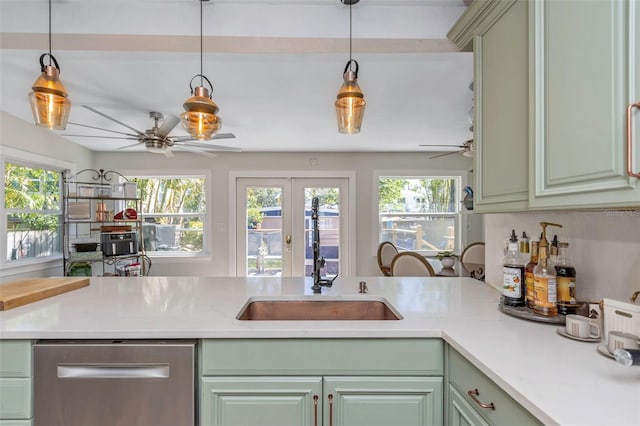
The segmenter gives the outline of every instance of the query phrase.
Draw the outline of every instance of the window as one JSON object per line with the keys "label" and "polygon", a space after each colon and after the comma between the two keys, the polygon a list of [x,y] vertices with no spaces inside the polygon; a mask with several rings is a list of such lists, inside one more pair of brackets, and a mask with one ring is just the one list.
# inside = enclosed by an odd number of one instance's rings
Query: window
{"label": "window", "polygon": [[17,164],[16,162],[4,161],[4,191],[3,216],[6,232],[6,255],[5,260],[10,263],[31,259],[52,257],[61,255],[61,173],[56,170],[28,164]]}
{"label": "window", "polygon": [[379,242],[391,241],[401,250],[408,250],[420,252],[426,255],[434,255],[439,251],[449,250],[459,252],[461,245],[460,221],[461,217],[459,197],[460,189],[460,177],[456,176],[400,177],[381,176],[378,180],[379,226]]}
{"label": "window", "polygon": [[139,195],[141,199],[142,208],[143,232],[144,244],[147,254],[156,255],[172,255],[200,254],[205,251],[206,220],[205,176],[138,176],[129,180],[137,183]]}

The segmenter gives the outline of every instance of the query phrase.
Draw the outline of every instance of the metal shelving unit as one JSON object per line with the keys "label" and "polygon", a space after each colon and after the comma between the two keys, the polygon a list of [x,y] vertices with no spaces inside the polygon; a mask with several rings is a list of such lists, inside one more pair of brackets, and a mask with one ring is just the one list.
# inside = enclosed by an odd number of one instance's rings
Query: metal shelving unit
{"label": "metal shelving unit", "polygon": [[63,215],[63,254],[65,275],[147,275],[150,268],[150,260],[145,254],[142,221],[139,215],[141,208],[141,199],[137,197],[134,183],[130,183],[123,175],[115,171],[85,169],[73,174],[67,171],[63,173],[64,190]]}

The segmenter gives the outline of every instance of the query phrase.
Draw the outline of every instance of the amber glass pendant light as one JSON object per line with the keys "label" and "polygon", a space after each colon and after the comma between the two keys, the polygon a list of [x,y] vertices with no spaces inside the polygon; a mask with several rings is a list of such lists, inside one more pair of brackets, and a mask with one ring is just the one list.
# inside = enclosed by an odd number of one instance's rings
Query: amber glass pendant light
{"label": "amber glass pendant light", "polygon": [[352,59],[352,19],[351,6],[360,0],[340,0],[344,4],[349,5],[349,59],[343,72],[343,83],[337,95],[335,105],[338,122],[338,128],[340,133],[353,134],[360,132],[366,104],[363,93],[357,82],[359,66],[356,60]]}
{"label": "amber glass pendant light", "polygon": [[[49,0],[49,52],[41,55],[39,60],[41,68],[41,74],[34,83],[32,87],[32,91],[28,95],[35,123],[37,126],[61,130],[65,129],[68,120],[71,103],[65,88],[59,78],[60,68],[55,58],[51,53],[51,0]],[[49,57],[49,65],[45,65],[44,61],[47,56]]]}
{"label": "amber glass pendant light", "polygon": [[[185,111],[180,116],[182,125],[189,134],[195,139],[206,140],[211,139],[216,132],[221,128],[221,120],[216,114],[219,110],[218,106],[213,102],[211,93],[213,89],[211,82],[203,73],[203,22],[202,3],[208,0],[200,0],[200,73],[193,77],[190,83],[191,97],[186,100],[183,105]],[[200,79],[200,86],[193,88],[193,81],[199,77]],[[209,87],[204,87],[205,80]]]}

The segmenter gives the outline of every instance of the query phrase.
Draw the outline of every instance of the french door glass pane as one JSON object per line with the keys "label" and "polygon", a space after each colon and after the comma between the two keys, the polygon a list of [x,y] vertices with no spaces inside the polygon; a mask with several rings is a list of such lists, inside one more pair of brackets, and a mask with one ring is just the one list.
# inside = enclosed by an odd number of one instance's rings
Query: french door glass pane
{"label": "french door glass pane", "polygon": [[305,187],[305,275],[308,276],[312,274],[313,268],[313,222],[311,218],[311,205],[313,197],[318,197],[319,201],[318,221],[320,240],[320,255],[324,258],[326,263],[321,275],[332,277],[339,273],[340,222],[340,195],[338,187]]}
{"label": "french door glass pane", "polygon": [[255,186],[246,188],[247,236],[246,248],[247,264],[246,276],[280,276],[282,272],[282,247],[283,233],[282,206],[283,190],[279,187],[259,187]]}

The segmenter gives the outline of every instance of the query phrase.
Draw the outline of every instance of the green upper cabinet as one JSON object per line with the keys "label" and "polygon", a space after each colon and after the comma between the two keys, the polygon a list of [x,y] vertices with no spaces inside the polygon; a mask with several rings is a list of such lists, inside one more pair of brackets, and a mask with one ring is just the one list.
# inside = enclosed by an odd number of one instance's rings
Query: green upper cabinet
{"label": "green upper cabinet", "polygon": [[[638,48],[640,44],[640,9],[634,1],[603,0],[599,1],[531,1],[531,12],[534,30],[535,120],[534,154],[531,160],[531,195],[530,204],[531,208],[614,207],[635,207],[640,205],[640,186],[637,178],[628,177],[627,170],[626,127],[626,109],[628,104],[640,102],[640,65]],[[637,142],[640,135],[640,112],[634,109],[633,118]],[[639,144],[635,143],[633,165],[640,166],[638,151]]]}
{"label": "green upper cabinet", "polygon": [[[640,102],[640,9],[634,1],[609,0],[587,1],[524,0],[489,0],[473,2],[449,33],[449,37],[461,48],[474,51],[476,115],[474,140],[476,144],[475,175],[476,212],[492,212],[589,208],[640,207],[640,182],[627,174],[627,105]],[[632,168],[637,174],[640,164],[640,110],[632,109]]]}
{"label": "green upper cabinet", "polygon": [[449,34],[458,45],[466,49],[474,48],[474,87],[475,109],[474,139],[475,147],[474,178],[474,212],[490,212],[527,210],[529,196],[528,164],[529,146],[529,106],[530,100],[529,85],[529,53],[528,6],[526,1],[477,1],[472,4]]}

